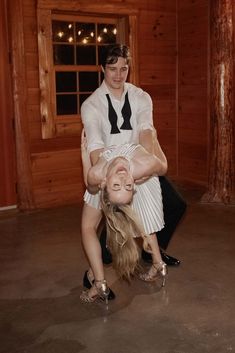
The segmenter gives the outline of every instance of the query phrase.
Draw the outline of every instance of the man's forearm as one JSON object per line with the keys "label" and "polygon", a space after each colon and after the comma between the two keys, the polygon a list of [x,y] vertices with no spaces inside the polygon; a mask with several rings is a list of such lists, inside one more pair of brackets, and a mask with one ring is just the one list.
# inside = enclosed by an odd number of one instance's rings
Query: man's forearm
{"label": "man's forearm", "polygon": [[103,148],[95,150],[90,153],[90,157],[92,166],[93,166],[98,162],[100,155],[100,154],[104,149]]}
{"label": "man's forearm", "polygon": [[153,132],[151,129],[147,129],[145,130],[141,130],[139,134],[139,143],[144,147],[146,151],[152,154],[154,154],[154,150],[153,135],[152,136]]}

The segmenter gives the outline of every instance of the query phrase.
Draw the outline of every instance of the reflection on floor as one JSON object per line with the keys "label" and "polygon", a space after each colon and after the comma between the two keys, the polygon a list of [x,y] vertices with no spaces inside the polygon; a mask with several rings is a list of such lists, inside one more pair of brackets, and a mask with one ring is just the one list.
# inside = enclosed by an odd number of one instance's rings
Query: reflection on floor
{"label": "reflection on floor", "polygon": [[182,193],[189,203],[187,213],[178,228],[168,249],[168,253],[180,258],[182,262],[179,268],[169,268],[169,275],[165,289],[161,289],[158,284],[146,284],[136,279],[130,285],[122,281],[118,280],[111,266],[106,267],[107,278],[117,297],[114,301],[110,302],[108,308],[102,303],[84,305],[78,300],[82,288],[82,277],[87,264],[81,245],[80,232],[80,213],[81,205],[74,205],[58,208],[25,213],[12,213],[0,218],[0,261],[1,265],[0,278],[0,335],[1,339],[0,352],[9,353],[142,353],[219,353],[235,351],[235,282],[235,207],[199,203],[203,191],[197,188],[181,188]]}

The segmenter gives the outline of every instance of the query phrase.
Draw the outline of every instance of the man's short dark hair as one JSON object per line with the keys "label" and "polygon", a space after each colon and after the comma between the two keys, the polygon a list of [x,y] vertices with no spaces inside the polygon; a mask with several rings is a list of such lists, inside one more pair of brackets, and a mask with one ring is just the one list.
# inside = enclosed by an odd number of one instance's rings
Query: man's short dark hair
{"label": "man's short dark hair", "polygon": [[101,60],[101,65],[102,65],[104,69],[106,65],[109,64],[115,64],[118,60],[119,57],[125,58],[128,65],[129,65],[131,60],[130,51],[129,47],[125,45],[119,44],[114,44],[106,47],[105,47]]}

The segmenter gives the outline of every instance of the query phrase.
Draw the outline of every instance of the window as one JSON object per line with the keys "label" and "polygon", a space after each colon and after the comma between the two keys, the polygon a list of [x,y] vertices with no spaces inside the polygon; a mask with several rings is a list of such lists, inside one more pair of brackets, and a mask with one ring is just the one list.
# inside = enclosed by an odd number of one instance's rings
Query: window
{"label": "window", "polygon": [[[39,67],[41,99],[40,104],[42,127],[42,138],[50,138],[62,136],[71,136],[79,134],[81,130],[80,107],[83,102],[100,84],[103,78],[100,64],[104,50],[107,45],[119,42],[125,43],[130,45],[130,40],[128,32],[130,32],[130,22],[132,28],[136,21],[125,14],[119,14],[115,16],[113,14],[100,15],[100,7],[91,15],[90,10],[88,15],[77,11],[70,13],[65,9],[59,12],[55,9],[40,8],[40,2],[46,7],[46,2],[39,0],[38,15],[38,33]],[[136,77],[132,68],[132,78]],[[79,6],[78,1],[76,1],[76,6]],[[133,79],[132,82],[136,83]]]}
{"label": "window", "polygon": [[102,56],[105,46],[116,43],[118,37],[117,32],[118,23],[117,19],[103,18],[75,17],[69,17],[70,21],[63,20],[63,16],[52,15],[52,33],[53,55],[53,69],[55,76],[55,116],[79,115],[81,105],[86,98],[100,85],[102,78],[100,67]]}

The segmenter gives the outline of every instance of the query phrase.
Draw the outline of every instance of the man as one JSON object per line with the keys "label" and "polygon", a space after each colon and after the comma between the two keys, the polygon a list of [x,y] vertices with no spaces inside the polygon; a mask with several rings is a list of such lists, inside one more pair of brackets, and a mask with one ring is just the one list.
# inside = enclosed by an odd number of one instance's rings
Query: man
{"label": "man", "polygon": [[[117,44],[108,48],[107,53],[102,64],[104,79],[101,85],[83,104],[81,108],[81,114],[86,134],[88,147],[92,163],[94,163],[97,159],[96,151],[104,147],[126,143],[139,143],[139,136],[141,135],[148,145],[149,134],[153,128],[152,107],[152,101],[148,93],[137,87],[131,84],[126,82],[129,70],[130,58],[129,47]],[[167,236],[163,234],[160,238],[159,244],[161,248],[166,248],[171,236],[168,232]],[[170,265],[178,265],[179,261],[162,252],[165,261]],[[105,251],[105,230],[103,230],[101,237],[101,242],[103,255],[107,254]],[[105,263],[111,261],[111,258],[107,259],[104,255],[103,259]],[[148,260],[146,252],[143,254],[144,259]],[[163,179],[164,184],[168,184],[167,180]],[[164,202],[164,190],[163,192],[163,204]],[[172,225],[168,227],[172,228]]]}

